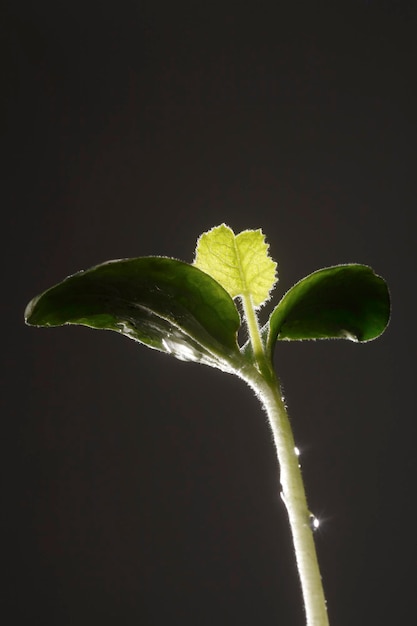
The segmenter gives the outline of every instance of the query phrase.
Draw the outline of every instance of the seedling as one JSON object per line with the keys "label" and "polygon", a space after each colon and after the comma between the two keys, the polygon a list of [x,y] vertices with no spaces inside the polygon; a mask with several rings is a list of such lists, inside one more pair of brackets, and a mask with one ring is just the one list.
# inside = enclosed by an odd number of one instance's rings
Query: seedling
{"label": "seedling", "polygon": [[[25,317],[27,324],[37,326],[54,326],[74,324],[115,331],[150,347],[172,355],[181,360],[199,362],[235,375],[244,380],[256,394],[267,413],[274,439],[280,468],[281,495],[287,509],[303,596],[307,626],[328,626],[329,621],[313,536],[317,521],[308,507],[295,444],[279,382],[273,367],[273,353],[277,341],[339,338],[365,342],[378,337],[387,326],[390,314],[390,299],[386,283],[367,266],[358,264],[339,265],[318,270],[295,284],[282,298],[263,327],[259,326],[257,311],[268,300],[277,280],[275,263],[268,255],[268,246],[261,230],[246,230],[237,235],[223,223],[200,236],[193,265],[167,257],[145,257],[107,262],[69,277],[32,300],[27,307]],[[249,340],[240,347],[237,339],[242,320],[246,327]],[[241,298],[242,315],[236,307],[234,298]]]}

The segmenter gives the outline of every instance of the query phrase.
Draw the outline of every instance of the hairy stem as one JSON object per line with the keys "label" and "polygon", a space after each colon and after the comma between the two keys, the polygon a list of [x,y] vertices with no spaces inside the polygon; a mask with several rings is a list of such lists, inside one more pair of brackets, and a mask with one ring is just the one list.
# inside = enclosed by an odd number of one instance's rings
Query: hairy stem
{"label": "hairy stem", "polygon": [[312,519],[308,506],[296,448],[289,419],[283,399],[280,384],[274,372],[270,359],[266,356],[261,339],[255,311],[248,301],[243,300],[243,305],[257,367],[240,374],[254,391],[266,410],[273,435],[280,469],[281,495],[287,509],[304,602],[307,626],[329,626],[326,604],[313,536]]}
{"label": "hairy stem", "polygon": [[275,384],[262,378],[254,384],[254,381],[247,381],[254,390],[261,401],[267,413],[274,438],[280,469],[280,478],[282,489],[281,495],[287,509],[292,535],[295,554],[303,595],[307,626],[329,626],[326,604],[313,536],[310,512],[308,508],[305,491],[291,427],[285,406],[281,396],[279,383],[275,378]]}
{"label": "hairy stem", "polygon": [[270,366],[266,358],[264,348],[262,342],[257,316],[252,303],[250,295],[244,295],[242,298],[244,316],[248,330],[256,365],[261,374],[268,376],[271,372],[272,365]]}

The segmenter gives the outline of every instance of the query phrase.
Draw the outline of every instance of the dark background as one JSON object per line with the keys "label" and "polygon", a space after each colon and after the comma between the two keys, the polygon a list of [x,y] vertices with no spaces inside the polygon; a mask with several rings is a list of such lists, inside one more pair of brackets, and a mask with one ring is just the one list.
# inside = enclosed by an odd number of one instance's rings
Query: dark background
{"label": "dark background", "polygon": [[108,2],[6,2],[1,22],[4,149],[2,232],[3,273],[2,478],[2,555],[1,616],[6,624],[85,626],[93,624],[302,626],[304,618],[285,510],[280,500],[277,465],[266,420],[251,392],[240,380],[209,368],[180,362],[115,335],[71,327],[43,331],[23,326],[23,311],[29,299],[71,273],[112,258],[161,254],[191,261],[198,234],[224,221],[236,231],[262,226],[281,274],[275,300],[299,278],[321,267],[344,262],[369,263],[390,285],[394,307],[390,327],[380,340],[359,346],[345,341],[278,345],[276,356],[302,460],[310,507],[323,522],[316,536],[332,626],[410,624],[415,616],[416,560],[415,293],[416,63],[417,9],[413,1],[229,2],[164,1]]}

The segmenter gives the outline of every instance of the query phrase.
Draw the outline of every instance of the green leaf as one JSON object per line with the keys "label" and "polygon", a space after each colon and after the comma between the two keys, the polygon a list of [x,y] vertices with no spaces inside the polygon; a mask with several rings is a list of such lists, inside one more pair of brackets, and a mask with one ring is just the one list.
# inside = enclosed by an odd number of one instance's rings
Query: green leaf
{"label": "green leaf", "polygon": [[261,230],[247,230],[235,235],[232,229],[223,224],[201,235],[197,243],[194,265],[211,276],[223,286],[232,298],[239,296],[251,298],[252,305],[256,308],[260,307],[269,297],[270,293],[276,282],[276,264],[268,255],[268,246],[265,242],[265,237]]}
{"label": "green leaf", "polygon": [[25,312],[26,321],[29,325],[42,326],[56,326],[66,324],[79,324],[95,328],[115,331],[155,349],[171,354],[180,359],[200,362],[229,371],[242,362],[237,341],[237,332],[240,325],[240,317],[233,301],[224,289],[214,280],[199,269],[181,261],[162,257],[144,257],[107,262],[69,277],[31,301]]}
{"label": "green leaf", "polygon": [[271,354],[277,340],[295,340],[341,338],[364,342],[378,337],[387,326],[390,315],[390,298],[386,282],[374,273],[370,267],[357,264],[350,264],[325,268],[317,271],[301,280],[286,293],[270,316],[267,346]]}

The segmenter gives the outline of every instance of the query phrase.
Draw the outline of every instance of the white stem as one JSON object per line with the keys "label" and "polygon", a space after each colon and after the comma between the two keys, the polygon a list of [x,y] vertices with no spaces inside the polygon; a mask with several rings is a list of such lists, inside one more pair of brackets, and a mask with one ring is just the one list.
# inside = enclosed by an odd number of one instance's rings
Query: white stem
{"label": "white stem", "polygon": [[255,370],[251,374],[247,374],[243,377],[255,392],[266,410],[272,430],[280,468],[280,477],[282,489],[282,497],[287,509],[293,540],[295,554],[303,595],[307,626],[329,626],[326,604],[313,536],[309,511],[297,453],[287,412],[281,394],[280,385],[273,372],[269,378]]}

